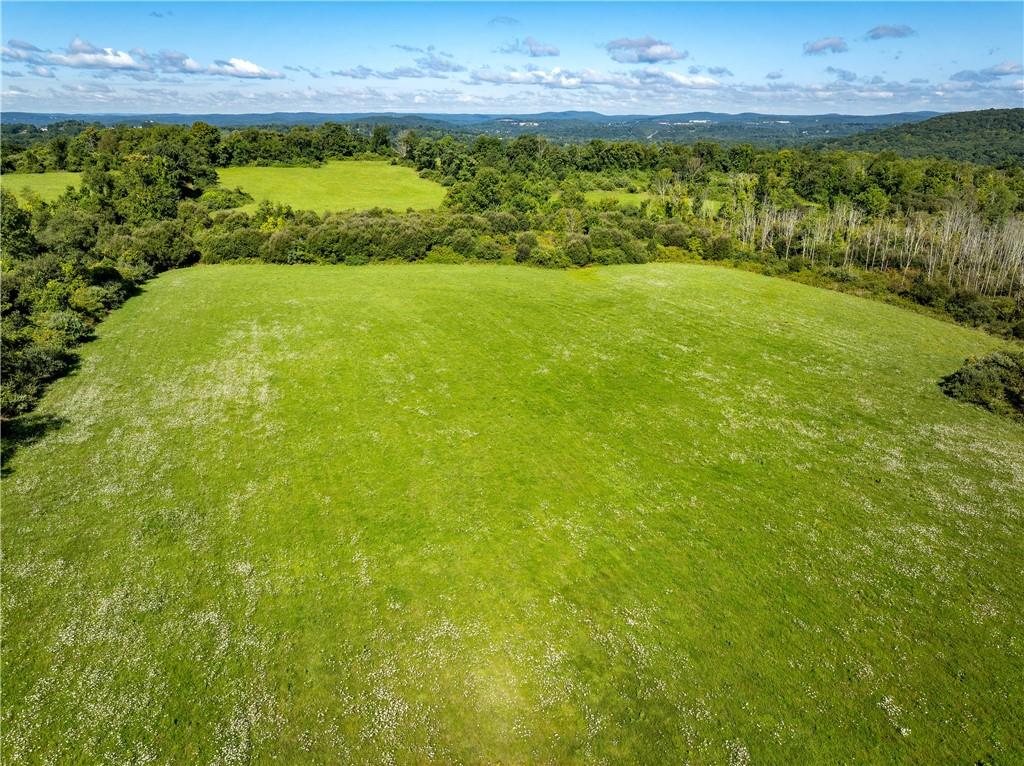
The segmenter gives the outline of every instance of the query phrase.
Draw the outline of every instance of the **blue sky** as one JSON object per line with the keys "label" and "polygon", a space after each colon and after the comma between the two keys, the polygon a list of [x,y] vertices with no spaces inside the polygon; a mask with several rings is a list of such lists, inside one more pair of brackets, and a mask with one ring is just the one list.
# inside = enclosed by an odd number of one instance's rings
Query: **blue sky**
{"label": "blue sky", "polygon": [[872,114],[886,112],[1024,106],[1024,1],[992,3],[919,2],[799,3],[308,3],[294,2],[167,3],[3,2],[2,109],[44,112],[268,112],[272,111],[523,112],[585,108],[615,114],[697,111]]}

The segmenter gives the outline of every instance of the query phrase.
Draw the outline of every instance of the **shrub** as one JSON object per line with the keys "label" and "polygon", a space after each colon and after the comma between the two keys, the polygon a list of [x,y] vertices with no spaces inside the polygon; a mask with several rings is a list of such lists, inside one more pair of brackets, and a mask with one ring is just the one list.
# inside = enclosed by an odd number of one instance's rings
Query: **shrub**
{"label": "shrub", "polygon": [[969,358],[961,368],[940,381],[940,387],[946,395],[959,400],[979,405],[995,413],[1024,419],[1024,351],[998,351],[981,358]]}
{"label": "shrub", "polygon": [[302,227],[292,227],[272,232],[262,245],[260,253],[261,259],[269,263],[281,263],[288,264],[313,262],[314,258],[307,250],[305,240],[308,231]]}
{"label": "shrub", "polygon": [[491,230],[498,234],[510,234],[522,228],[519,218],[515,215],[506,211],[489,211],[486,215],[487,222]]}
{"label": "shrub", "polygon": [[429,250],[424,261],[430,263],[462,263],[466,260],[462,256],[449,246],[445,245],[438,245]]}
{"label": "shrub", "polygon": [[927,280],[923,274],[919,274],[913,281],[905,294],[919,304],[929,306],[937,306],[942,304],[950,297],[952,290],[944,283]]}
{"label": "shrub", "polygon": [[530,260],[532,255],[538,244],[538,240],[536,234],[531,231],[519,233],[516,244],[516,254],[515,258],[517,262],[526,262]]}
{"label": "shrub", "polygon": [[987,299],[975,292],[964,290],[957,290],[946,302],[946,310],[958,321],[966,324],[979,325],[991,323],[996,319],[996,311]]}
{"label": "shrub", "polygon": [[565,255],[574,265],[581,266],[590,263],[592,258],[589,239],[583,235],[573,234],[568,237],[565,244]]}
{"label": "shrub", "polygon": [[683,248],[687,247],[689,234],[688,228],[677,222],[672,222],[659,225],[656,230],[656,238],[658,243],[666,246]]}
{"label": "shrub", "polygon": [[235,230],[211,232],[201,239],[199,247],[202,263],[215,263],[232,260],[253,259],[259,256],[264,237],[259,231],[251,229],[239,229]]}
{"label": "shrub", "polygon": [[253,201],[253,197],[239,187],[228,189],[221,187],[214,187],[204,192],[198,200],[201,205],[209,210],[221,210],[240,207]]}
{"label": "shrub", "polygon": [[534,251],[531,262],[539,266],[550,268],[565,268],[571,265],[570,261],[563,251],[551,248],[541,247]]}
{"label": "shrub", "polygon": [[711,242],[706,257],[712,260],[725,260],[731,258],[735,253],[735,245],[733,239],[727,235],[723,235],[714,238]]}
{"label": "shrub", "polygon": [[448,238],[446,244],[459,254],[466,258],[474,258],[479,256],[477,238],[477,234],[472,229],[466,228],[460,228],[453,232]]}
{"label": "shrub", "polygon": [[40,325],[50,331],[60,336],[65,344],[69,346],[88,338],[92,333],[91,327],[81,318],[80,314],[73,311],[63,310],[48,313],[42,317]]}
{"label": "shrub", "polygon": [[198,260],[199,255],[184,223],[177,220],[162,220],[147,223],[137,228],[131,235],[131,244],[123,256],[127,260],[146,264],[155,272],[186,266]]}

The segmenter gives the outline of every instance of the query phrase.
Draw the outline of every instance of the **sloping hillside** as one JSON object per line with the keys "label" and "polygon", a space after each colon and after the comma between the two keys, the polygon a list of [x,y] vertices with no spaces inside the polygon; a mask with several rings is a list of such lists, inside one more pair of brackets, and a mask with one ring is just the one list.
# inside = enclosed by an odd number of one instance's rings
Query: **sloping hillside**
{"label": "sloping hillside", "polygon": [[892,151],[904,157],[944,157],[956,160],[995,165],[1013,164],[1024,165],[1024,109],[994,109],[941,115],[921,122],[903,124],[875,131],[871,131],[826,142],[823,146],[871,152]]}
{"label": "sloping hillside", "polygon": [[14,455],[3,489],[4,733],[0,755],[5,763],[378,763],[1011,764],[1024,760],[1022,569],[1024,427],[944,396],[936,382],[968,356],[1000,346],[994,338],[873,301],[715,267],[654,264],[571,271],[479,266],[213,266],[166,272],[104,322],[75,374],[55,382],[34,416],[51,428]]}

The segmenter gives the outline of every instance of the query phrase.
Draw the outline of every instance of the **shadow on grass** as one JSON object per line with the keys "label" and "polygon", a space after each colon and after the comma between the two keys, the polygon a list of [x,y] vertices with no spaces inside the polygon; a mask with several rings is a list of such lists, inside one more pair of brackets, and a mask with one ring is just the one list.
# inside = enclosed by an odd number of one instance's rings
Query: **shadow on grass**
{"label": "shadow on grass", "polygon": [[[19,448],[34,443],[50,432],[67,424],[67,418],[57,416],[36,414],[30,411],[11,419],[2,421],[0,425],[0,472],[5,478],[12,472],[8,464]],[[79,347],[96,339],[95,331],[92,331],[66,352],[60,370],[50,378],[40,381],[42,392],[54,381],[77,372],[80,362]],[[130,284],[125,286],[125,299],[114,310],[121,307],[131,299],[145,292],[145,286]]]}
{"label": "shadow on grass", "polygon": [[49,433],[65,425],[68,421],[65,417],[32,413],[28,413],[4,422],[0,434],[0,470],[6,478],[10,473],[9,462],[19,448],[34,443]]}

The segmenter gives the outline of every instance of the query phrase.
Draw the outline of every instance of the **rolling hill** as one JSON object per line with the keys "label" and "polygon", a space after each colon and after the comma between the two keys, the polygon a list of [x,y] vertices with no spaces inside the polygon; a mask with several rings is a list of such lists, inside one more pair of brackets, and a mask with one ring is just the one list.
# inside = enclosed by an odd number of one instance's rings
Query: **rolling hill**
{"label": "rolling hill", "polygon": [[869,152],[892,151],[904,157],[939,157],[992,165],[1024,165],[1024,108],[1018,109],[997,109],[955,113],[938,116],[922,121],[891,126],[880,130],[861,133],[827,142],[826,146]]}
{"label": "rolling hill", "polygon": [[712,140],[730,143],[747,142],[770,146],[792,145],[927,119],[936,112],[916,112],[866,116],[833,114],[797,115],[748,113],[732,114],[705,111],[662,115],[606,115],[595,112],[567,111],[541,113],[505,114],[312,113],[308,112],[260,114],[42,114],[23,112],[7,112],[3,114],[5,138],[17,142],[19,126],[46,127],[73,121],[103,124],[188,124],[200,120],[221,127],[316,125],[331,121],[367,128],[376,124],[387,124],[397,130],[414,129],[425,132],[509,136],[535,134],[559,141],[586,141],[591,139],[690,142],[698,140]]}

